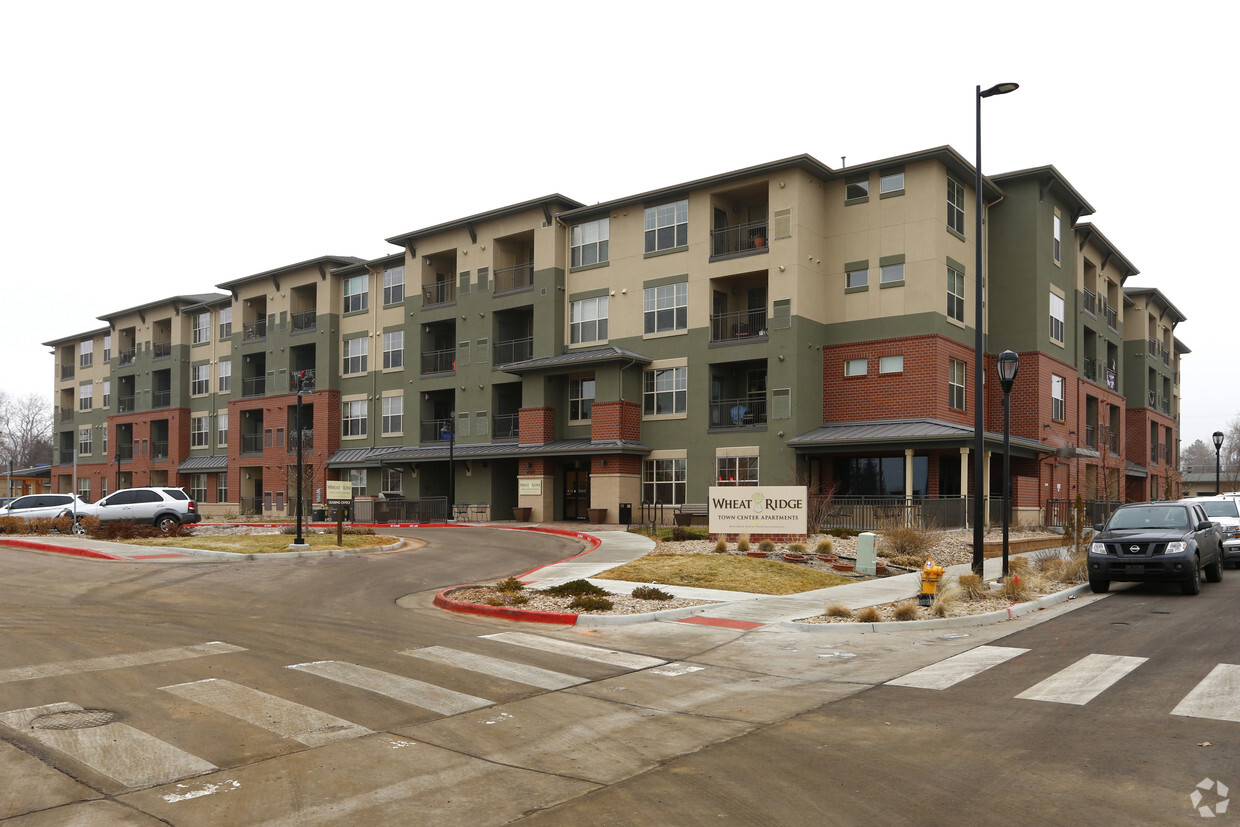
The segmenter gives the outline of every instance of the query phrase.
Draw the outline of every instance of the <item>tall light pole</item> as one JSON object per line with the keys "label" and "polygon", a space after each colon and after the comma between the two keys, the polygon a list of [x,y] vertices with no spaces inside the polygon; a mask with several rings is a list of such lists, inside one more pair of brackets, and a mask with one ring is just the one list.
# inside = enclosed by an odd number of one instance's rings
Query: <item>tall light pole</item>
{"label": "tall light pole", "polygon": [[1212,436],[1213,443],[1216,449],[1216,484],[1215,495],[1221,494],[1221,485],[1220,481],[1221,473],[1221,447],[1224,441],[1224,434],[1220,431],[1215,431]]}
{"label": "tall light pole", "polygon": [[983,576],[984,560],[983,551],[984,533],[983,529],[985,501],[983,488],[984,464],[984,443],[983,386],[984,374],[983,297],[983,247],[982,238],[984,201],[982,167],[981,102],[983,98],[1015,91],[1020,85],[1008,82],[998,84],[985,90],[977,85],[976,95],[975,234],[975,300],[974,423],[973,501],[974,521],[972,570],[979,578]]}
{"label": "tall light pole", "polygon": [[1005,579],[1009,573],[1009,532],[1011,505],[1010,478],[1010,393],[1019,367],[1019,355],[1010,350],[1005,350],[998,358],[997,368],[1003,392],[1004,426],[1003,435],[1003,473],[1002,554],[1002,575]]}
{"label": "tall light pole", "polygon": [[451,411],[441,428],[440,434],[442,439],[446,437],[449,442],[449,481],[448,504],[448,520],[455,520],[455,481],[456,477],[454,457],[455,431],[455,423],[456,413]]}
{"label": "tall light pole", "polygon": [[309,385],[313,380],[313,371],[302,370],[298,372],[295,379],[296,385],[296,407],[295,414],[297,433],[297,452],[296,459],[297,471],[296,533],[294,544],[300,546],[305,544],[302,533],[303,517],[303,455],[304,427],[302,421],[302,396],[308,391]]}

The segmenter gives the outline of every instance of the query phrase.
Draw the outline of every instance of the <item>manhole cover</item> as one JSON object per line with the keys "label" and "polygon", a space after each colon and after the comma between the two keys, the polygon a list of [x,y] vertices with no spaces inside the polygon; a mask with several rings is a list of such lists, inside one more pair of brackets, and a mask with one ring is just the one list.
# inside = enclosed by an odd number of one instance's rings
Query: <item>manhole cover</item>
{"label": "manhole cover", "polygon": [[31,723],[32,729],[55,730],[66,730],[99,727],[115,721],[119,718],[119,714],[113,711],[98,709],[85,709],[50,713],[34,719]]}

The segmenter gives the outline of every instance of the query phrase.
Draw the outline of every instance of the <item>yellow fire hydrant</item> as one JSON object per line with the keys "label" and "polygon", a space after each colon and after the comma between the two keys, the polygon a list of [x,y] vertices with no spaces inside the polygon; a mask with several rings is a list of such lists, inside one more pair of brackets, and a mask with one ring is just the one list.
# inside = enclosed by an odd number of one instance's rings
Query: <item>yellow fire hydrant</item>
{"label": "yellow fire hydrant", "polygon": [[918,600],[919,606],[928,606],[932,604],[937,592],[937,583],[944,573],[945,569],[941,566],[935,565],[932,559],[928,558],[925,563],[921,580],[921,593]]}

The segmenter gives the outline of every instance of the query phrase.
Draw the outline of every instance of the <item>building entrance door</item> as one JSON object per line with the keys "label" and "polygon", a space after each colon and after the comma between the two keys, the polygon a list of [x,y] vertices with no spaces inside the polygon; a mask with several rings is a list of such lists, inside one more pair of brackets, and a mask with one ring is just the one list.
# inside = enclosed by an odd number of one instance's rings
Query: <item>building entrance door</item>
{"label": "building entrance door", "polygon": [[586,520],[590,501],[590,475],[588,470],[581,470],[573,468],[565,469],[563,511],[564,520]]}

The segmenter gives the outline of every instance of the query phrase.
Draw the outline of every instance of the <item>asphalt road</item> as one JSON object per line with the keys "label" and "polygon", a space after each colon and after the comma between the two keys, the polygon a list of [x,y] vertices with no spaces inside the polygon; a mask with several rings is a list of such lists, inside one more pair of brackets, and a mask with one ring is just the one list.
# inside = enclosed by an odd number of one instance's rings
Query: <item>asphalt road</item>
{"label": "asphalt road", "polygon": [[[173,565],[122,564],[0,549],[0,817],[26,824],[497,824],[520,820],[540,824],[1174,823],[1199,818],[1188,797],[1203,779],[1240,784],[1236,734],[1240,719],[1240,678],[1219,664],[1239,663],[1235,610],[1240,572],[1190,598],[1153,586],[1088,598],[1005,625],[968,630],[845,636],[773,631],[747,633],[675,622],[577,630],[450,615],[428,606],[435,588],[495,579],[576,553],[576,541],[511,531],[443,529],[417,533],[430,543],[419,551],[277,562]],[[1217,787],[1200,802],[1217,806]],[[1094,671],[1073,680],[1083,661]]]}

